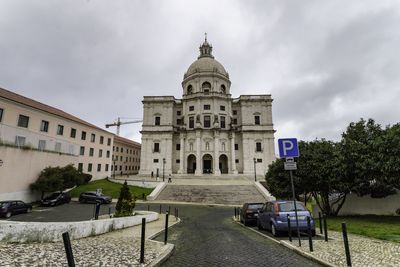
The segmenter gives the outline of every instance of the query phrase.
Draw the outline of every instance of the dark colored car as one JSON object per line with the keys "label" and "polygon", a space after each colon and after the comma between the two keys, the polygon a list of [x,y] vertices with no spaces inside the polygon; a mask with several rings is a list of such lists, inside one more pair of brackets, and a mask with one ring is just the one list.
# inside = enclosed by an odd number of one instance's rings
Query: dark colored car
{"label": "dark colored car", "polygon": [[[282,200],[280,201],[273,201],[265,203],[259,213],[257,221],[257,225],[259,229],[266,229],[271,231],[274,236],[278,236],[284,232],[288,233],[288,216],[290,219],[290,223],[291,231],[296,231],[296,221],[294,203],[294,201]],[[296,202],[297,212],[298,216],[299,230],[302,232],[307,232],[308,228],[307,223],[307,217],[311,218],[310,219],[312,234],[314,237],[315,233],[315,226],[314,221],[310,213],[304,206],[301,202]]]}
{"label": "dark colored car", "polygon": [[0,216],[2,216],[8,218],[12,216],[13,215],[21,213],[28,213],[32,211],[32,206],[29,204],[27,204],[22,201],[16,200],[18,201],[13,200],[11,201],[1,201],[0,204]]}
{"label": "dark colored car", "polygon": [[41,200],[42,205],[47,206],[54,206],[66,203],[69,203],[71,200],[71,198],[69,194],[65,192],[56,192],[58,193],[53,193],[49,196]]}
{"label": "dark colored car", "polygon": [[79,198],[79,202],[82,203],[98,203],[107,204],[111,203],[112,199],[110,196],[107,196],[101,193],[98,193],[94,191],[90,191],[88,192],[84,192],[80,194]]}
{"label": "dark colored car", "polygon": [[263,206],[264,203],[244,203],[244,204],[242,207],[240,217],[241,222],[244,223],[245,226],[249,225],[251,223],[255,223],[257,222],[258,212]]}

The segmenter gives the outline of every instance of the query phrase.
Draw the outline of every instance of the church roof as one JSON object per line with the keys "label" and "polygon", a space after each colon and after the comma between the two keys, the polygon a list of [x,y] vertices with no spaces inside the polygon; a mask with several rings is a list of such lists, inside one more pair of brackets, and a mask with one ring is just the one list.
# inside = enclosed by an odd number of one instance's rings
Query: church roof
{"label": "church roof", "polygon": [[190,65],[186,73],[185,72],[185,77],[186,77],[197,72],[217,72],[224,75],[229,77],[229,76],[227,72],[221,63],[214,59],[214,57],[212,54],[212,45],[208,43],[207,38],[205,38],[205,40],[199,49],[200,49],[200,54],[197,60]]}

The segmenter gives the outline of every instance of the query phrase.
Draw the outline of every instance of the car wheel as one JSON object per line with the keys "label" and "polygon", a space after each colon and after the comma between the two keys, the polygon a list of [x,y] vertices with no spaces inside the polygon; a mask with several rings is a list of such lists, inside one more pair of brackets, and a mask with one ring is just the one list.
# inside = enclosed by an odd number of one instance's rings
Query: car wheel
{"label": "car wheel", "polygon": [[82,198],[80,198],[79,201],[81,203],[85,203],[85,200]]}
{"label": "car wheel", "polygon": [[12,214],[11,212],[7,212],[5,215],[6,218],[10,218]]}
{"label": "car wheel", "polygon": [[263,230],[263,228],[260,221],[258,219],[257,222],[257,226],[259,230]]}
{"label": "car wheel", "polygon": [[272,235],[276,237],[279,236],[279,233],[276,229],[275,225],[272,223],[271,226],[271,231]]}
{"label": "car wheel", "polygon": [[32,212],[32,208],[28,208],[27,211],[27,213],[31,213]]}
{"label": "car wheel", "polygon": [[312,230],[312,237],[315,237],[316,233],[316,231],[314,230]]}

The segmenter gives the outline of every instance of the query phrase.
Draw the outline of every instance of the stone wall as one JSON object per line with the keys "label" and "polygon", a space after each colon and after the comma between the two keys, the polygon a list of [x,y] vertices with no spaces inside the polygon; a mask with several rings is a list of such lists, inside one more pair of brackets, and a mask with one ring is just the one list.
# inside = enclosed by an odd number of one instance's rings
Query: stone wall
{"label": "stone wall", "polygon": [[158,219],[159,214],[154,212],[147,212],[143,211],[140,215],[125,217],[105,219],[74,222],[26,222],[4,221],[0,221],[0,242],[7,242],[23,243],[30,242],[54,242],[62,240],[62,233],[69,231],[70,239],[77,239],[106,233],[115,230],[141,224],[142,217],[146,217],[146,222],[150,222]]}

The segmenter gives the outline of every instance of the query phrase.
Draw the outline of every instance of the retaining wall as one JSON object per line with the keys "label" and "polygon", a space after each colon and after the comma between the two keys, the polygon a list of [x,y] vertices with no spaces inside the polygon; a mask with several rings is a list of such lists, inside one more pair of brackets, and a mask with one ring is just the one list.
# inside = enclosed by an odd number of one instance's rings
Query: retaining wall
{"label": "retaining wall", "polygon": [[158,213],[141,211],[139,215],[124,217],[76,222],[26,222],[4,221],[0,221],[0,241],[5,242],[25,243],[28,242],[54,242],[62,240],[62,233],[69,231],[70,239],[77,239],[106,233],[115,230],[141,224],[142,217],[146,218],[146,222],[156,221],[160,215]]}

